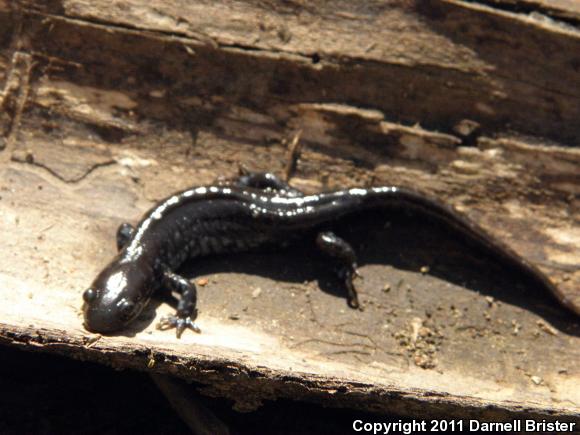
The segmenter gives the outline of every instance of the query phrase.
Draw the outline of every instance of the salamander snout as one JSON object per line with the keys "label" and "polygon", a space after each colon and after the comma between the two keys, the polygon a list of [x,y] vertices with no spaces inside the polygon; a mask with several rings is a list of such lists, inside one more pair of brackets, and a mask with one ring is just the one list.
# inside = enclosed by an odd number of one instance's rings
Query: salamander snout
{"label": "salamander snout", "polygon": [[115,332],[124,328],[132,319],[138,315],[136,311],[137,307],[135,303],[127,300],[123,299],[113,304],[96,304],[92,303],[97,297],[97,290],[90,288],[83,293],[83,298],[85,302],[83,306],[84,318],[84,325],[86,329],[92,332],[107,333]]}
{"label": "salamander snout", "polygon": [[100,273],[90,287],[83,294],[83,302],[84,326],[88,331],[102,333],[113,333],[123,329],[140,314],[149,299],[150,292],[150,281],[147,273],[132,264],[122,264],[114,261]]}
{"label": "salamander snout", "polygon": [[[84,319],[84,327],[91,332],[105,333],[112,333],[121,330],[125,325],[114,309],[111,309],[99,307],[91,307],[90,303],[85,303],[83,307]],[[94,289],[88,289],[84,293],[94,292]]]}

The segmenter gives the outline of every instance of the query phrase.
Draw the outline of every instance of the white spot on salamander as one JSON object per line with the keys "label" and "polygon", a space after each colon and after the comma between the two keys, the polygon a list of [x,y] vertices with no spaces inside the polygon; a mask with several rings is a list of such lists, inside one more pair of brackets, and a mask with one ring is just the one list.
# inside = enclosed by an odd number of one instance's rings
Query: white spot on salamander
{"label": "white spot on salamander", "polygon": [[398,191],[399,190],[397,187],[393,186],[385,186],[381,187],[376,187],[372,188],[372,191],[376,193],[383,193],[390,192],[394,193]]}
{"label": "white spot on salamander", "polygon": [[348,193],[351,195],[365,196],[369,192],[365,189],[359,188],[351,188],[353,189],[349,189]]}
{"label": "white spot on salamander", "polygon": [[179,202],[179,197],[174,195],[168,200],[167,200],[166,204],[169,205],[173,205]]}
{"label": "white spot on salamander", "polygon": [[298,206],[311,202],[315,202],[320,199],[319,195],[308,195],[310,196],[298,197],[290,197],[274,196],[269,199],[272,204],[292,204]]}
{"label": "white spot on salamander", "polygon": [[271,198],[271,202],[274,204],[287,204],[294,201],[291,201],[291,198],[287,198],[278,196],[275,196]]}
{"label": "white spot on salamander", "polygon": [[125,288],[127,284],[127,278],[124,272],[120,271],[110,276],[107,280],[107,290],[108,291],[104,292],[103,299],[104,302],[109,303],[114,302],[121,293]]}

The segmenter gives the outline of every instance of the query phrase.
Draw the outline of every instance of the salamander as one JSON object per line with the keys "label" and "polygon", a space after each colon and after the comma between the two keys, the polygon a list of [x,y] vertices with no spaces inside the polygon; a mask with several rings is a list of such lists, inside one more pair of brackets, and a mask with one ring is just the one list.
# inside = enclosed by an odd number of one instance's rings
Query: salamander
{"label": "salamander", "polygon": [[385,186],[365,188],[354,188],[310,195],[305,195],[270,173],[245,173],[240,177],[225,184],[196,187],[177,193],[160,202],[147,212],[136,227],[126,223],[121,225],[117,233],[118,253],[94,280],[92,284],[83,294],[84,325],[89,331],[107,334],[118,332],[138,317],[154,294],[164,287],[180,295],[175,314],[162,319],[158,326],[162,329],[175,328],[178,339],[186,328],[201,332],[195,321],[197,314],[197,292],[194,284],[177,273],[181,265],[188,260],[213,254],[241,252],[267,245],[282,246],[299,238],[312,240],[318,248],[339,264],[339,275],[345,287],[348,305],[353,308],[360,307],[354,281],[358,274],[356,254],[351,245],[333,232],[333,226],[342,218],[371,210],[410,209],[442,222],[470,240],[480,244],[495,256],[508,262],[542,281],[562,305],[579,315],[580,310],[533,265],[453,208],[415,190],[398,186]]}

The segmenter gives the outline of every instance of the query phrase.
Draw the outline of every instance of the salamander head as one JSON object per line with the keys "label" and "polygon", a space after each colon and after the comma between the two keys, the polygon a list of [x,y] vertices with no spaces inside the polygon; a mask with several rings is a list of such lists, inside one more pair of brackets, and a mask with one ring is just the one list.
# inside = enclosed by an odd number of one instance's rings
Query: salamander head
{"label": "salamander head", "polygon": [[139,315],[148,302],[153,289],[153,274],[150,268],[141,267],[135,262],[120,263],[116,258],[99,274],[90,287],[83,294],[84,303],[83,308],[85,328],[91,332],[106,333],[112,333],[123,329]]}

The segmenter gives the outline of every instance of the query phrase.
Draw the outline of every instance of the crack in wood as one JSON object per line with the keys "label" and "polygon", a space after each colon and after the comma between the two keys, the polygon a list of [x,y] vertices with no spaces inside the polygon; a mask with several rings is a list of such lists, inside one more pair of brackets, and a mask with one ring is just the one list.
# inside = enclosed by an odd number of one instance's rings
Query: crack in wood
{"label": "crack in wood", "polygon": [[376,350],[376,346],[373,346],[362,343],[351,343],[337,342],[326,340],[315,338],[311,338],[309,339],[303,340],[292,345],[290,348],[294,349],[310,343],[318,343],[327,344],[332,346],[343,347],[350,347],[348,346],[357,347],[361,347]]}
{"label": "crack in wood", "polygon": [[30,74],[33,67],[32,55],[21,51],[17,51],[12,54],[11,64],[4,88],[0,94],[0,109],[9,115],[9,119],[0,135],[4,138],[5,143],[0,143],[0,150],[9,146],[12,142],[17,130],[28,98]]}
{"label": "crack in wood", "polygon": [[95,171],[100,168],[110,166],[117,163],[116,160],[111,160],[93,164],[81,175],[73,178],[67,178],[63,176],[49,165],[36,161],[25,154],[22,157],[21,153],[13,153],[11,160],[18,163],[35,166],[43,169],[59,180],[67,184],[75,184],[80,182],[86,178]]}
{"label": "crack in wood", "polygon": [[144,33],[148,36],[161,41],[165,41],[174,42],[178,41],[185,44],[204,45],[217,49],[232,50],[250,53],[264,53],[268,55],[285,55],[294,60],[300,58],[307,63],[319,63],[320,60],[316,61],[314,57],[316,53],[311,54],[298,52],[293,52],[275,49],[266,49],[254,46],[238,43],[231,43],[219,42],[210,36],[191,32],[173,32],[160,29],[154,29],[119,23],[113,23],[106,21],[87,18],[69,17],[61,15],[50,14],[29,9],[24,9],[27,13],[44,17],[48,19],[58,20],[63,22],[94,26],[96,28],[104,28],[108,31],[115,30],[126,33],[134,34],[142,36]]}

